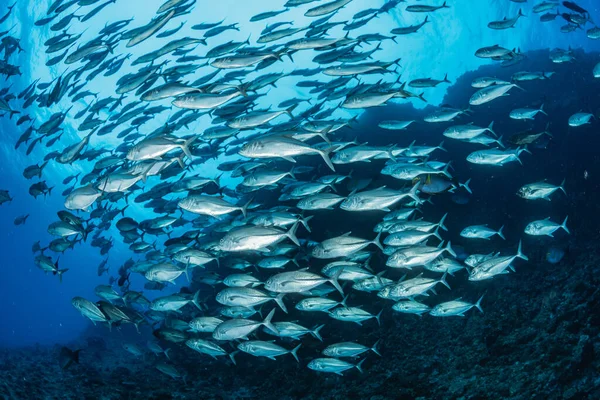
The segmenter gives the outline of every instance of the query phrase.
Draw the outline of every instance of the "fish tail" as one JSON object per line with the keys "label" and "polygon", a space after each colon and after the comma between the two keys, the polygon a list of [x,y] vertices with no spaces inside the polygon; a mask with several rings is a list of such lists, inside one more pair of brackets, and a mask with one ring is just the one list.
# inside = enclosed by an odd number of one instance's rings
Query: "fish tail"
{"label": "fish tail", "polygon": [[278,335],[279,335],[279,331],[278,330],[271,322],[273,316],[275,312],[275,309],[272,309],[270,313],[267,316],[262,323],[267,329],[273,332]]}
{"label": "fish tail", "polygon": [[568,215],[567,215],[564,220],[560,227],[564,229],[567,233],[568,234],[570,234],[570,232],[566,224],[568,219]]}
{"label": "fish tail", "polygon": [[365,357],[363,360],[362,360],[357,364],[355,366],[359,371],[362,374],[364,372],[362,368],[362,365],[366,359]]}
{"label": "fish tail", "polygon": [[281,309],[286,313],[288,313],[287,309],[284,303],[283,302],[283,298],[285,295],[285,293],[281,293],[275,297],[274,300]]}
{"label": "fish tail", "polygon": [[375,245],[380,249],[383,251],[384,249],[382,245],[380,240],[382,232],[379,232],[376,237],[371,243]]}
{"label": "fish tail", "polygon": [[494,137],[497,137],[497,135],[493,129],[494,121],[492,121],[487,128],[487,132],[488,131],[493,134]]}
{"label": "fish tail", "polygon": [[190,151],[189,147],[197,138],[197,136],[192,136],[192,137],[186,140],[181,146],[182,151],[184,152],[186,156],[190,159],[192,158],[192,155]]}
{"label": "fish tail", "polygon": [[167,348],[164,352],[165,357],[170,360],[169,352],[171,349],[172,348]]}
{"label": "fish tail", "polygon": [[70,269],[67,268],[65,269],[58,269],[56,273],[58,274],[59,278],[59,282],[62,283],[62,275]]}
{"label": "fish tail", "polygon": [[333,146],[319,152],[324,161],[331,170],[335,172],[335,169],[333,164],[330,158],[330,153],[334,151],[337,147],[338,146]]}
{"label": "fish tail", "polygon": [[563,192],[566,196],[567,194],[566,190],[564,186],[565,186],[566,178],[564,178],[560,186],[559,187],[560,190],[563,191]]}
{"label": "fish tail", "polygon": [[322,336],[320,334],[320,330],[326,325],[324,324],[317,326],[314,330],[310,331],[311,335],[313,336],[322,342],[323,340]]}
{"label": "fish tail", "polygon": [[504,240],[506,240],[506,239],[503,233],[504,225],[498,230],[498,232],[497,233],[499,237],[500,237]]}
{"label": "fish tail", "polygon": [[[347,294],[342,300],[340,303],[341,306],[346,307],[347,305],[347,300],[349,296],[349,294]],[[379,275],[378,276],[379,278]]]}
{"label": "fish tail", "polygon": [[241,209],[242,215],[243,213],[244,218],[247,218],[247,210],[251,203],[252,203],[253,199],[252,197]]}
{"label": "fish tail", "polygon": [[506,146],[502,143],[503,135],[501,135],[495,142],[502,148],[504,149],[505,147]]}
{"label": "fish tail", "polygon": [[235,350],[237,351],[233,351],[233,352],[228,354],[229,357],[234,365],[237,365],[235,358],[235,356],[238,352],[239,354],[239,350]]}
{"label": "fish tail", "polygon": [[481,296],[475,304],[474,306],[482,313],[483,313],[483,310],[481,306],[481,302],[483,298],[485,295],[485,294]]}
{"label": "fish tail", "polygon": [[376,321],[377,319],[378,326],[381,326],[381,320],[380,322],[381,315],[383,311],[383,308],[375,317]]}
{"label": "fish tail", "polygon": [[437,226],[434,231],[433,236],[434,236],[441,241],[443,241],[443,240],[439,233],[439,226]]}
{"label": "fish tail", "polygon": [[302,343],[301,343],[293,349],[290,353],[295,358],[298,363],[300,362],[297,353],[298,349],[302,346]]}
{"label": "fish tail", "polygon": [[300,246],[300,243],[297,237],[296,238],[296,233],[299,222],[297,220],[286,234],[285,234],[295,245]]}
{"label": "fish tail", "polygon": [[441,283],[449,289],[451,289],[449,285],[446,280],[447,274],[448,274],[446,270],[443,275],[439,282]]}
{"label": "fish tail", "polygon": [[294,116],[292,113],[292,112],[298,105],[299,104],[294,104],[286,109],[285,112],[288,116],[289,115],[293,120]]}
{"label": "fish tail", "polygon": [[[192,302],[201,312],[202,310],[201,305],[199,300],[200,290],[197,290],[193,297]],[[187,266],[186,269],[187,271]]]}
{"label": "fish tail", "polygon": [[438,227],[439,227],[445,231],[448,231],[447,227],[444,224],[444,223],[446,219],[448,214],[446,213],[441,219],[439,223],[438,222]]}
{"label": "fish tail", "polygon": [[375,343],[371,348],[372,351],[376,354],[381,357],[382,356],[377,347],[381,340],[380,339],[375,342]]}
{"label": "fish tail", "polygon": [[334,275],[334,276],[329,279],[329,281],[339,292],[343,297],[344,295],[344,293],[342,288],[339,284],[338,280],[344,269],[342,266]]}
{"label": "fish tail", "polygon": [[302,218],[299,220],[305,228],[309,233],[312,232],[308,224],[308,220],[309,221],[315,216],[307,216],[309,217]]}
{"label": "fish tail", "polygon": [[516,257],[523,259],[523,260],[527,261],[529,260],[527,256],[522,253],[522,242],[520,239],[519,243]]}
{"label": "fish tail", "polygon": [[469,188],[470,181],[471,183],[471,178],[470,178],[464,183],[459,183],[459,186],[464,188],[468,193],[473,194],[473,193],[470,187]]}
{"label": "fish tail", "polygon": [[452,256],[457,257],[456,253],[454,251],[451,246],[451,242],[449,240],[444,250],[449,252]]}

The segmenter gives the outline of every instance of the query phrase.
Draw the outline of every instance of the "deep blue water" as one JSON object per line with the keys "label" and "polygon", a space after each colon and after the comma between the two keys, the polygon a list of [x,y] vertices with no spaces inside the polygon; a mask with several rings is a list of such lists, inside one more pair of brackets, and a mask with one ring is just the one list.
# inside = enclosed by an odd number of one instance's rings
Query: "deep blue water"
{"label": "deep blue water", "polygon": [[[598,153],[598,120],[574,130],[565,123],[572,114],[582,111],[600,115],[599,81],[590,73],[600,59],[600,42],[584,35],[593,24],[567,34],[559,32],[564,19],[542,24],[532,11],[533,1],[519,4],[507,0],[449,1],[450,8],[429,13],[432,22],[415,34],[382,43],[382,50],[374,53],[375,61],[386,61],[401,57],[401,82],[426,77],[441,78],[447,73],[452,83],[425,90],[428,103],[412,99],[360,111],[336,110],[331,119],[358,117],[358,122],[335,136],[336,141],[356,141],[374,146],[407,146],[415,139],[418,145],[436,146],[443,140],[446,152],[435,152],[432,160],[453,161],[453,175],[460,183],[471,177],[474,194],[466,204],[455,204],[449,192],[433,197],[433,205],[424,204],[425,220],[436,221],[448,212],[446,239],[468,252],[513,254],[520,239],[531,261],[517,265],[517,273],[502,277],[502,289],[537,284],[527,280],[533,269],[545,268],[545,253],[554,245],[568,251],[561,268],[576,268],[570,248],[579,255],[594,254],[590,247],[598,230],[598,179],[600,172]],[[94,287],[108,282],[107,275],[97,276],[97,266],[106,258],[88,243],[79,243],[63,254],[46,253],[68,270],[60,280],[36,267],[31,245],[39,240],[44,247],[51,239],[46,227],[57,219],[56,212],[64,209],[63,179],[76,173],[87,174],[93,164],[79,159],[67,166],[50,161],[41,178],[54,188],[50,196],[31,197],[27,189],[38,179],[26,180],[22,174],[25,167],[42,162],[48,151],[61,150],[84,136],[76,130],[83,119],[75,120],[74,114],[90,103],[80,99],[62,125],[65,132],[53,148],[46,148],[46,140],[27,156],[25,144],[15,151],[14,144],[30,123],[15,125],[18,118],[28,113],[38,126],[51,115],[73,105],[66,96],[60,103],[46,108],[37,104],[22,110],[22,100],[9,101],[21,113],[14,118],[0,117],[0,189],[8,190],[14,200],[0,206],[0,269],[0,348],[23,349],[35,344],[81,346],[90,337],[100,337],[116,350],[125,341],[136,341],[143,347],[153,332],[147,325],[139,337],[130,325],[110,334],[104,325],[95,327],[70,304],[75,295],[95,300]],[[23,74],[7,78],[1,86],[16,95],[36,79],[48,83],[81,64],[46,66],[43,42],[57,33],[33,23],[45,17],[50,1],[19,1],[0,29],[17,39],[23,51],[12,54],[6,61],[19,66]],[[283,1],[269,0],[241,4],[235,0],[225,0],[215,4],[197,0],[193,11],[183,19],[172,20],[164,29],[173,29],[186,20],[184,28],[171,38],[199,35],[189,27],[200,22],[240,22],[240,31],[229,31],[208,40],[210,46],[198,46],[198,54],[229,40],[256,40],[267,23],[292,20],[298,28],[310,22],[302,13],[317,2],[294,9],[266,21],[248,23],[252,14],[281,9]],[[485,148],[443,138],[442,130],[457,122],[486,126],[491,122],[504,139],[527,128],[540,133],[549,122],[553,137],[545,148],[529,147],[533,154],[522,154],[523,167],[516,162],[500,168],[466,163],[468,153]],[[448,123],[428,124],[422,119],[443,104],[465,109],[473,92],[471,80],[486,75],[509,80],[512,73],[529,70],[555,72],[550,79],[523,83],[524,92],[513,89],[512,95],[473,109],[473,113]],[[372,226],[382,218],[382,212],[349,213],[339,209],[313,212],[310,237],[304,232],[299,236],[318,242],[351,230],[354,236],[373,239]],[[67,30],[84,34],[77,45],[87,42],[105,25],[119,19],[134,18],[127,30],[149,22],[161,1],[118,0],[84,23],[73,19]],[[138,69],[129,62],[171,40],[152,38],[129,50],[121,41],[111,55],[133,54],[115,75],[92,80],[82,89],[98,93],[98,98],[114,96],[117,79]],[[387,33],[392,29],[420,22],[426,14],[412,14],[404,11],[405,6],[424,3],[409,0],[350,34]],[[314,98],[310,91],[293,85],[299,81],[323,78],[319,75],[311,78],[285,77],[256,102],[259,108],[279,109],[278,104],[292,97]],[[501,302],[502,294],[492,283],[474,289],[454,277],[453,292],[440,295],[444,302],[462,296],[470,302],[486,292],[485,317],[470,311],[466,318],[488,318],[487,310]],[[472,56],[478,48],[495,44],[522,51],[528,58],[509,69]],[[526,202],[515,195],[522,184],[545,180],[558,185],[565,178],[567,194],[555,193],[550,201]],[[372,320],[363,327],[331,324],[326,331],[332,339],[370,342],[382,337]],[[341,166],[335,173],[346,174],[353,170],[353,178],[373,178],[370,189],[385,185],[400,188],[396,181],[380,174],[384,161]],[[141,259],[127,248],[114,225],[101,236],[115,240],[108,254],[109,275],[118,277],[117,270],[130,258]],[[555,238],[529,237],[522,232],[530,221],[547,218],[560,222],[568,214],[571,236],[558,231]],[[459,236],[462,227],[483,222],[496,229],[504,224],[508,240],[473,243]],[[251,77],[267,72],[290,72],[297,68],[315,68],[310,49],[276,63]],[[397,321],[388,304],[358,292],[353,302],[375,314],[384,306],[383,327]],[[549,115],[525,122],[508,119],[510,109],[543,104]],[[354,0],[332,18],[344,22],[363,9],[383,6],[384,0]],[[216,177],[220,163],[241,158],[223,155],[196,165],[193,174]],[[114,205],[120,209],[129,204],[124,214],[139,221],[159,216],[131,200]],[[526,15],[512,29],[501,31],[489,30],[486,23],[516,14],[521,7]],[[574,48],[575,61],[562,64],[551,63],[548,50]],[[386,131],[377,127],[378,122],[390,119],[417,121],[405,131]],[[122,142],[114,134],[92,138],[90,148],[116,148]],[[171,108],[144,125],[140,132],[147,134],[162,125],[177,109]],[[279,205],[279,192],[261,191],[254,196],[266,208]],[[307,317],[293,309],[288,317],[311,326],[330,321],[326,316]],[[331,173],[318,157],[301,159],[298,165],[314,165],[318,171],[307,180]],[[143,291],[150,300],[188,286],[184,276],[161,292]],[[211,126],[211,117],[202,117],[180,133],[199,133]],[[581,0],[578,4],[589,11],[593,21],[600,19],[597,1]],[[373,269],[383,271],[387,257],[373,247]],[[220,185],[233,191],[240,180],[224,174]],[[146,279],[138,274],[131,274],[131,289],[142,290]],[[514,315],[504,320],[506,327],[527,325],[527,319],[514,320]],[[246,360],[239,370],[241,377],[251,375],[252,364]],[[308,345],[314,354],[302,358],[304,365],[321,350],[314,342]],[[196,284],[208,298],[220,290]],[[29,213],[26,225],[14,226],[14,219]],[[338,26],[329,32],[331,38],[346,34]],[[96,5],[65,11],[85,14]],[[403,274],[393,270],[385,276],[398,281]],[[191,362],[179,347],[182,368]],[[290,369],[294,360],[285,354],[283,365]],[[213,71],[205,67],[188,82]],[[363,81],[374,84],[380,77],[370,75]],[[397,75],[383,76],[386,82],[394,82]],[[146,189],[161,181],[153,176]],[[0,17],[9,4],[0,2]],[[283,161],[276,164],[285,170],[291,165]],[[214,311],[218,305],[212,299],[207,302]],[[255,274],[266,280],[269,271]],[[176,56],[168,55],[171,65],[175,65]],[[341,98],[326,103],[336,107]],[[340,193],[350,193],[342,183]],[[159,103],[170,108],[170,100]],[[384,347],[393,347],[391,338]],[[165,237],[158,238],[159,249]]]}

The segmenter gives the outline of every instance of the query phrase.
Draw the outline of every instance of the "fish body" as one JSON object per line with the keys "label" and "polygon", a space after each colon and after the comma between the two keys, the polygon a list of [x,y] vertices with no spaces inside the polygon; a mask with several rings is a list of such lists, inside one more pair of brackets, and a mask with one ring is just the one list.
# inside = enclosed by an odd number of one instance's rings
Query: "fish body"
{"label": "fish body", "polygon": [[525,233],[534,236],[548,236],[553,237],[553,233],[559,229],[563,229],[568,235],[570,232],[566,225],[568,217],[567,215],[561,225],[550,220],[550,217],[543,220],[534,221],[528,224],[525,228]]}
{"label": "fish body", "polygon": [[522,198],[530,200],[541,199],[545,200],[550,201],[550,197],[555,191],[561,190],[566,196],[566,191],[564,187],[565,182],[564,179],[560,186],[553,185],[549,183],[545,182],[540,182],[529,184],[523,186],[518,190],[517,195]]}
{"label": "fish body", "polygon": [[463,317],[466,312],[473,308],[477,308],[483,314],[483,310],[480,305],[483,298],[483,296],[474,304],[469,303],[459,299],[442,303],[435,306],[430,310],[429,315],[440,317],[459,316]]}

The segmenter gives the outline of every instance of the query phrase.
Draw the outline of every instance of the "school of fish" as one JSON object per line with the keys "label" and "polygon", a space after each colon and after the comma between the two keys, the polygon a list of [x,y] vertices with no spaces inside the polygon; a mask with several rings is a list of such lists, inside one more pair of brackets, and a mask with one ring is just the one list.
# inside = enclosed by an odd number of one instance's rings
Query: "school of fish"
{"label": "school of fish", "polygon": [[[185,379],[186,371],[169,358],[170,345],[235,362],[240,353],[273,359],[287,354],[316,372],[341,374],[354,368],[361,372],[367,353],[382,355],[377,343],[333,342],[321,331],[326,324],[378,324],[383,313],[392,312],[439,317],[463,317],[473,308],[482,312],[483,292],[478,298],[436,302],[436,290],[452,290],[447,277],[478,283],[512,271],[518,260],[528,261],[518,238],[504,236],[503,227],[479,225],[453,227],[467,240],[506,240],[518,249],[510,253],[471,254],[462,260],[444,238],[446,214],[438,221],[427,217],[429,198],[445,191],[477,195],[478,181],[451,176],[451,164],[466,160],[438,160],[433,157],[445,152],[443,145],[422,145],[409,129],[415,121],[380,120],[382,130],[406,131],[401,143],[378,146],[344,140],[362,110],[408,99],[426,101],[427,89],[450,83],[448,75],[401,81],[401,58],[375,61],[381,47],[401,49],[403,38],[427,28],[432,14],[443,14],[453,2],[387,0],[381,7],[357,10],[352,20],[336,20],[337,11],[354,6],[352,0],[284,0],[272,11],[261,6],[278,2],[258,2],[250,23],[265,25],[260,36],[242,41],[221,41],[222,33],[241,30],[236,21],[202,21],[203,0],[169,0],[147,5],[157,9],[153,19],[107,21],[92,40],[82,41],[85,23],[107,8],[120,6],[116,0],[55,0],[35,26],[52,34],[44,43],[46,65],[62,72],[51,81],[36,80],[16,92],[11,85],[0,91],[0,109],[22,132],[14,148],[29,154],[45,145],[47,155],[22,171],[24,179],[35,181],[28,190],[33,197],[57,195],[42,176],[48,163],[76,166],[84,172],[65,177],[64,208],[47,230],[54,240],[33,244],[34,264],[69,285],[68,271],[59,265],[59,255],[85,242],[107,256],[117,239],[128,245],[132,255],[106,283],[96,287],[97,299],[73,298],[72,305],[87,319],[111,328],[126,324],[154,326],[154,336],[145,349],[137,343],[123,343],[124,350],[137,357],[149,351],[160,357],[155,368],[176,379]],[[506,77],[479,77],[472,82],[473,95],[457,108],[443,105],[422,121],[436,130],[439,123],[453,123],[439,134],[473,148],[466,161],[487,168],[522,162],[529,145],[552,134],[548,131],[518,133],[505,140],[490,126],[476,126],[468,121],[479,106],[527,89],[527,81],[552,79],[553,71],[522,71]],[[521,17],[539,15],[541,24],[564,18],[563,33],[585,28],[591,41],[600,37],[589,13],[573,2],[511,0],[522,5],[518,13],[486,25],[495,30],[515,28]],[[316,243],[310,225],[336,207],[351,217],[357,213],[373,214],[372,237],[355,236],[352,232],[338,232]],[[567,194],[564,182],[524,182],[516,195],[528,201],[551,201],[554,196]],[[10,29],[0,32],[0,73],[9,79],[22,73],[10,58],[23,50]],[[518,50],[491,43],[473,56],[515,66],[526,57]],[[563,221],[547,219],[528,222],[523,234],[552,236],[559,230],[569,233],[566,213]],[[420,22],[379,33],[376,20],[392,12],[416,16]],[[352,176],[363,164],[378,165],[391,184],[378,187]],[[292,83],[306,95],[263,106],[270,92]],[[545,117],[544,107],[510,109],[507,116],[518,121]],[[88,90],[88,82],[118,77],[107,98]],[[594,122],[595,115],[581,111],[564,122],[573,129]],[[549,53],[553,63],[576,62],[571,49],[554,49]],[[306,340],[323,341],[320,354],[302,351]],[[64,134],[67,117],[80,125],[72,127],[81,138],[72,140]],[[142,221],[126,215],[137,207],[155,215]],[[145,277],[144,290],[130,288],[131,273]],[[300,7],[305,17],[300,21],[286,21],[286,12]],[[29,109],[47,109],[47,120],[32,119]],[[200,132],[191,129],[199,119],[212,121],[212,126]],[[141,53],[135,49],[142,42],[156,43],[152,52]],[[147,123],[160,117],[167,119],[158,129],[147,130]],[[315,312],[329,317],[330,323],[313,325]],[[293,322],[286,315],[293,308],[307,319]],[[108,258],[98,266],[98,276],[109,275]],[[0,204],[13,200],[10,192],[0,189]],[[309,68],[294,61],[307,54],[312,58]],[[105,135],[121,144],[110,148],[101,143]],[[203,174],[214,161],[221,174]],[[190,37],[177,34],[186,24],[194,34]],[[373,303],[357,303],[357,294],[369,296]],[[356,29],[372,26],[372,33],[355,35]],[[15,226],[27,223],[27,215],[15,217]],[[14,4],[0,18],[0,25],[11,15]],[[374,254],[385,261],[382,265],[372,262]],[[591,72],[600,79],[600,63]],[[338,117],[340,110],[354,117]],[[201,288],[192,292],[189,281]]]}

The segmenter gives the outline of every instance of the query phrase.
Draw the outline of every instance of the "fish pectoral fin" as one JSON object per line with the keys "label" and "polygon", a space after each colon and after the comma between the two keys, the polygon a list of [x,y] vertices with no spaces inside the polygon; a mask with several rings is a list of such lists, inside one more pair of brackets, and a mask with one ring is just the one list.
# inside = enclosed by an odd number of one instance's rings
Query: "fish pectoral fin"
{"label": "fish pectoral fin", "polygon": [[286,156],[282,156],[280,157],[290,162],[295,163],[296,163],[296,160],[291,157]]}
{"label": "fish pectoral fin", "polygon": [[273,356],[267,356],[267,358],[268,358],[275,361],[277,359]]}

